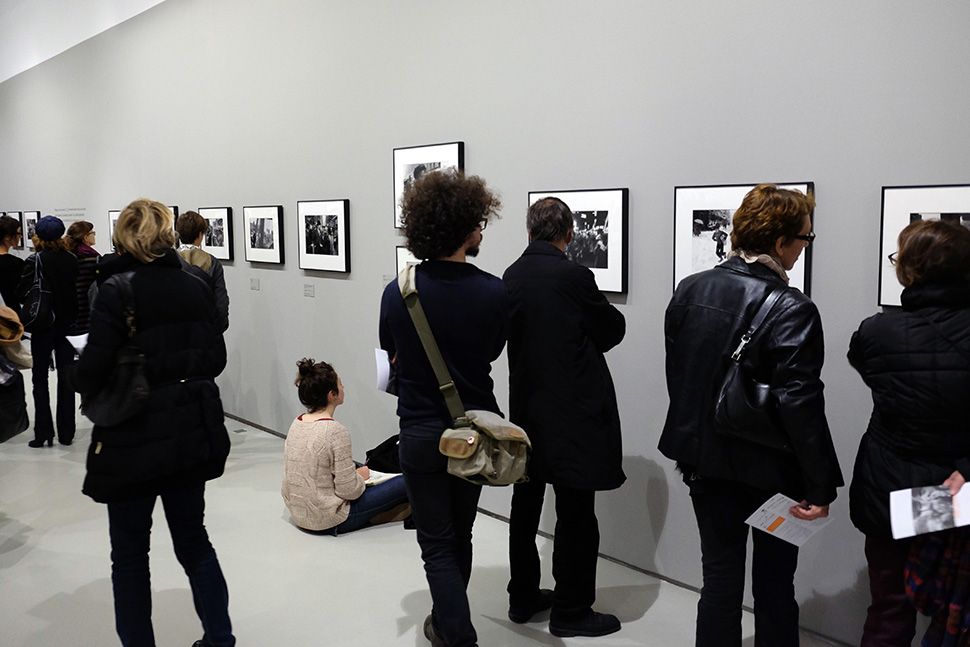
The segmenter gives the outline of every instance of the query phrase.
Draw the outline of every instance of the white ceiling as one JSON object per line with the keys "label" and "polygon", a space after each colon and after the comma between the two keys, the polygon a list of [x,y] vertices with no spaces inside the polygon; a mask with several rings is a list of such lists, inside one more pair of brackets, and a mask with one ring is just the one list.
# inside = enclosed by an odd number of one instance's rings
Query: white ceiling
{"label": "white ceiling", "polygon": [[148,9],[165,0],[0,0],[0,83]]}

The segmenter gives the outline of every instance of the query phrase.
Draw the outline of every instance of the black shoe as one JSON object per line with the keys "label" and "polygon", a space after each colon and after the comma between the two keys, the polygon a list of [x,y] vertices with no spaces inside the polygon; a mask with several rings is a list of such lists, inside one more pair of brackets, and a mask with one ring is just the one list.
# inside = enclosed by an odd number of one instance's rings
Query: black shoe
{"label": "black shoe", "polygon": [[28,446],[32,448],[42,448],[45,444],[50,447],[53,445],[53,441],[52,437],[47,439],[35,439],[28,442]]}
{"label": "black shoe", "polygon": [[433,647],[446,647],[444,642],[434,629],[432,616],[430,613],[424,621],[423,630],[425,636],[430,642]]}
{"label": "black shoe", "polygon": [[203,640],[198,640],[193,643],[192,647],[209,647],[209,644],[207,643]]}
{"label": "black shoe", "polygon": [[549,629],[554,636],[561,637],[567,637],[580,636],[593,637],[611,634],[620,630],[621,625],[617,617],[611,614],[599,613],[591,610],[586,614],[574,620],[550,620]]}
{"label": "black shoe", "polygon": [[509,605],[508,616],[511,621],[518,624],[526,623],[530,621],[535,614],[551,608],[553,603],[553,591],[549,589],[540,589],[536,598],[531,606],[523,607]]}
{"label": "black shoe", "polygon": [[63,440],[59,439],[58,441],[60,445],[66,446],[70,446],[73,444],[73,440]]}

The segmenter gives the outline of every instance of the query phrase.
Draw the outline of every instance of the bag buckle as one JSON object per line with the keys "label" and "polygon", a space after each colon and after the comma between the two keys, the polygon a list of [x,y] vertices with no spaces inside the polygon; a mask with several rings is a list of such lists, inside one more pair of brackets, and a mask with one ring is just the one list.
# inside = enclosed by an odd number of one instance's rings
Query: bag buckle
{"label": "bag buckle", "polygon": [[746,346],[750,342],[751,336],[746,333],[742,335],[741,340],[738,346],[731,355],[731,359],[736,362],[740,361],[741,354]]}

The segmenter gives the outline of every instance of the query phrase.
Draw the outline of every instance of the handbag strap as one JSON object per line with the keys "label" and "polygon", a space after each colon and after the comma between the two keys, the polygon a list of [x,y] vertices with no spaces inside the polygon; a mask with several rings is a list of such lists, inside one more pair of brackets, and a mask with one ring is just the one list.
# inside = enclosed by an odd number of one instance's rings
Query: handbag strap
{"label": "handbag strap", "polygon": [[740,343],[731,355],[731,359],[736,362],[740,362],[741,357],[746,347],[763,323],[783,293],[789,288],[780,286],[772,290],[772,291],[761,305],[751,320],[746,331],[741,337]]}
{"label": "handbag strap", "polygon": [[398,274],[398,285],[405,304],[435,375],[441,392],[444,397],[449,413],[456,422],[465,419],[466,413],[455,384],[441,354],[418,296],[416,284],[416,265],[409,264]]}

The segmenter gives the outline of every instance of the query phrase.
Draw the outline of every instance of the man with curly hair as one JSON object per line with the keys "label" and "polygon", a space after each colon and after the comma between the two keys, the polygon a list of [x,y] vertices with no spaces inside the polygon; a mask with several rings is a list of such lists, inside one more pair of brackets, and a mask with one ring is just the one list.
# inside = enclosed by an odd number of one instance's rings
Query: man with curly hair
{"label": "man with curly hair", "polygon": [[[487,223],[495,214],[501,203],[480,178],[451,172],[429,172],[406,189],[401,201],[403,225],[408,249],[422,261],[416,269],[416,287],[429,324],[465,408],[499,412],[490,375],[491,363],[501,355],[506,341],[507,295],[502,281],[466,261],[477,255]],[[471,573],[472,555],[471,535],[481,487],[447,474],[447,459],[437,450],[442,431],[453,424],[447,406],[395,280],[383,292],[379,323],[380,345],[386,350],[397,371],[400,459],[433,603],[432,613],[424,621],[424,633],[434,646],[471,647],[477,644],[466,592]]]}

